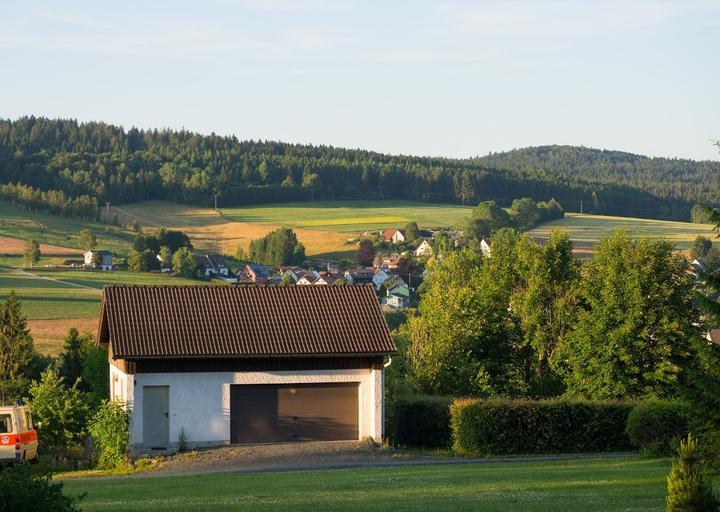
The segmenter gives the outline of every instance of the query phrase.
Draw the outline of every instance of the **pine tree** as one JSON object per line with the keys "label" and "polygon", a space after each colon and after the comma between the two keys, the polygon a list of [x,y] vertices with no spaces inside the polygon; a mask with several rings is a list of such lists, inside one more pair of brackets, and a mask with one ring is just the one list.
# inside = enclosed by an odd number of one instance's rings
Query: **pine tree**
{"label": "pine tree", "polygon": [[92,343],[89,335],[80,335],[77,329],[73,327],[69,329],[68,333],[64,341],[63,351],[60,355],[58,363],[59,371],[60,376],[64,378],[66,385],[71,386],[82,376],[85,359],[92,346]]}
{"label": "pine tree", "polygon": [[35,352],[32,338],[27,327],[26,317],[22,315],[21,306],[16,297],[15,292],[11,291],[7,299],[0,307],[0,403],[7,403],[22,396],[29,382],[28,376],[29,366]]}
{"label": "pine tree", "polygon": [[711,481],[705,475],[703,463],[697,441],[689,434],[687,440],[681,441],[676,457],[672,464],[671,472],[667,478],[668,486],[668,495],[666,501],[666,512],[717,512],[720,508],[717,497],[713,494]]}

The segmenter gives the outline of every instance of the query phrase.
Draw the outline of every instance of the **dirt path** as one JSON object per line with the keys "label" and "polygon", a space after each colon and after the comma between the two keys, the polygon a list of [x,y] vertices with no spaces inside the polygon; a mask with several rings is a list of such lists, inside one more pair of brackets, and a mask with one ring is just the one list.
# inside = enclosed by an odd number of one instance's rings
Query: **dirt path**
{"label": "dirt path", "polygon": [[44,280],[52,281],[70,286],[75,287],[97,291],[98,293],[102,293],[102,289],[61,280],[45,276],[40,276],[24,270],[16,268],[8,268],[6,273],[21,275],[21,276]]}

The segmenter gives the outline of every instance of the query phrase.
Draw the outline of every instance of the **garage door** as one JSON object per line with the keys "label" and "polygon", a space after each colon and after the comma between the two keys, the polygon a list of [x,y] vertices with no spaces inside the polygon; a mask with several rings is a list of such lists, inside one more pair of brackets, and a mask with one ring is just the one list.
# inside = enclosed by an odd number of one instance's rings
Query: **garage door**
{"label": "garage door", "polygon": [[358,439],[358,393],[359,387],[357,383],[335,383],[331,384],[259,385],[231,385],[231,443],[281,442],[323,440],[351,440]]}

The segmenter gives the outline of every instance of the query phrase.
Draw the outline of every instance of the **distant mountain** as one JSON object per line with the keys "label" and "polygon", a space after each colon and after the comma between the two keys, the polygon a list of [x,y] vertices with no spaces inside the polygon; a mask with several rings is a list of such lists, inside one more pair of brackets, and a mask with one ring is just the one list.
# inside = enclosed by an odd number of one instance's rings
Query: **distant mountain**
{"label": "distant mountain", "polygon": [[[547,171],[555,179],[591,184],[617,185],[641,190],[661,199],[673,199],[685,202],[701,201],[716,204],[720,198],[720,161],[697,161],[686,159],[650,157],[624,152],[572,146],[550,145],[525,148],[485,156],[472,160],[477,164],[495,168],[535,173],[539,170]],[[642,210],[638,209],[639,217]]]}
{"label": "distant mountain", "polygon": [[292,201],[393,198],[435,202],[473,204],[490,198],[508,206],[514,198],[529,197],[539,200],[557,199],[567,210],[587,212],[653,218],[687,220],[694,202],[713,200],[718,187],[719,163],[645,157],[624,153],[563,146],[529,148],[472,159],[455,159],[389,155],[361,150],[265,141],[241,141],[231,136],[203,135],[186,131],[126,129],[101,122],[79,123],[75,120],[25,117],[14,120],[0,120],[0,199],[55,213],[85,218],[98,218],[106,200],[115,204],[155,199],[165,199],[211,205],[216,194],[222,206]]}

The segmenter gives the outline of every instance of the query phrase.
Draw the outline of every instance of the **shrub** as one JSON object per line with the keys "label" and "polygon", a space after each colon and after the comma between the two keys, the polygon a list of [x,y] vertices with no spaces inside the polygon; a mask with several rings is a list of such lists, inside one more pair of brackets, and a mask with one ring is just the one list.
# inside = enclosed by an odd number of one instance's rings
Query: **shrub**
{"label": "shrub", "polygon": [[398,397],[393,403],[389,419],[389,430],[391,442],[398,445],[433,448],[450,446],[451,439],[450,426],[450,414],[449,409],[452,398],[437,396],[409,396],[407,397]]}
{"label": "shrub", "polygon": [[129,414],[120,402],[104,400],[90,422],[89,431],[93,439],[93,446],[98,468],[109,469],[116,467],[126,461],[129,430]]}
{"label": "shrub", "polygon": [[645,452],[656,455],[669,455],[677,445],[680,439],[687,436],[689,432],[689,408],[685,403],[668,401],[652,401],[637,404],[629,414],[627,423],[626,432],[631,442]]}
{"label": "shrub", "polygon": [[62,491],[63,487],[63,482],[53,482],[49,472],[34,472],[28,464],[19,464],[0,472],[0,512],[34,512],[38,511],[51,512],[79,512],[78,502],[85,496],[73,497],[65,496]]}
{"label": "shrub", "polygon": [[483,400],[463,399],[454,401],[450,408],[453,450],[460,455],[563,453],[621,451],[629,449],[631,445],[625,432],[626,423],[633,404],[621,402],[554,400],[541,401],[496,399]]}
{"label": "shrub", "polygon": [[720,505],[712,490],[712,485],[705,475],[703,463],[697,441],[689,434],[687,439],[680,442],[676,457],[673,462],[671,472],[667,478],[668,486],[668,495],[666,501],[666,512],[716,512],[720,509]]}
{"label": "shrub", "polygon": [[42,424],[39,433],[40,445],[52,449],[62,449],[75,444],[81,443],[85,436],[85,430],[89,409],[84,397],[78,388],[77,381],[72,387],[67,388],[63,379],[54,368],[43,371],[40,382],[34,382],[29,389],[30,396],[29,403],[34,419]]}

